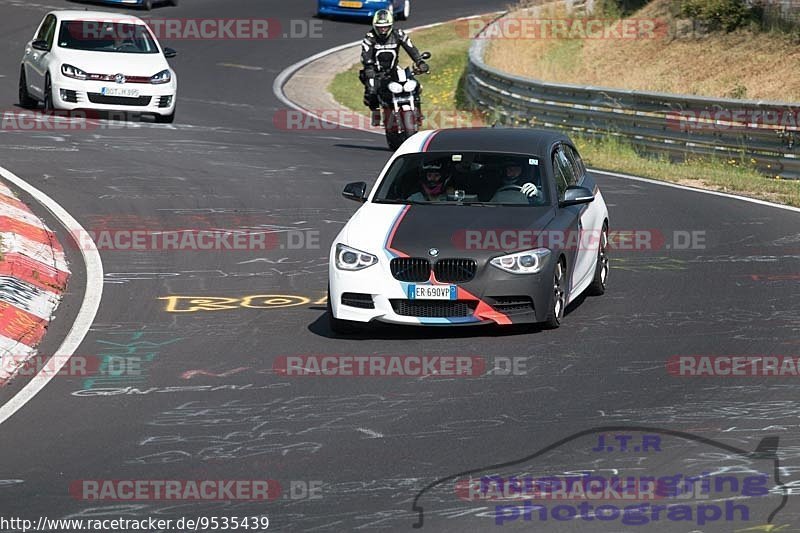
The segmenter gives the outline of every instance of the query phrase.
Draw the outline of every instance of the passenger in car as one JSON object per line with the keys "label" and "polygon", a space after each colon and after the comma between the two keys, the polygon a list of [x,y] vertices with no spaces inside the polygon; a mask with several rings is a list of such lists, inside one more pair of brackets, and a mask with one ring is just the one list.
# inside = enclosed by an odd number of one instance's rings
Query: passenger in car
{"label": "passenger in car", "polygon": [[428,163],[423,166],[423,172],[420,181],[420,190],[414,193],[407,198],[408,201],[420,202],[441,201],[447,200],[448,192],[449,178],[445,177],[441,163]]}

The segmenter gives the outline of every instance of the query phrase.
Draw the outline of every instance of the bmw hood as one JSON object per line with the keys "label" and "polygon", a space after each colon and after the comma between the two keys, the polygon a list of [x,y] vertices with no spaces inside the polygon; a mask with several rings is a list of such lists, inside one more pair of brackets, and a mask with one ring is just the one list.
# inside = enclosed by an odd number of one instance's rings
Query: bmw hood
{"label": "bmw hood", "polygon": [[[367,203],[352,218],[341,235],[346,243],[356,248],[373,253],[427,257],[434,248],[440,257],[472,257],[476,259],[494,257],[510,249],[494,245],[504,232],[533,232],[545,229],[554,216],[554,207],[493,207],[445,205],[395,205]],[[526,247],[511,247],[521,249]]]}

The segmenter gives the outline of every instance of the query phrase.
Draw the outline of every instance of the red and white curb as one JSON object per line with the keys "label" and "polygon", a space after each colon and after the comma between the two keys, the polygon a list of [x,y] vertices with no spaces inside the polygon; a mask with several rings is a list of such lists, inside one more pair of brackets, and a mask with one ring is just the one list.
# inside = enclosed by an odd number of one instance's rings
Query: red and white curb
{"label": "red and white curb", "polygon": [[69,268],[62,247],[51,230],[7,187],[0,182],[0,386],[6,385],[31,356],[36,355],[36,348],[44,336],[50,320],[59,304],[70,274]]}

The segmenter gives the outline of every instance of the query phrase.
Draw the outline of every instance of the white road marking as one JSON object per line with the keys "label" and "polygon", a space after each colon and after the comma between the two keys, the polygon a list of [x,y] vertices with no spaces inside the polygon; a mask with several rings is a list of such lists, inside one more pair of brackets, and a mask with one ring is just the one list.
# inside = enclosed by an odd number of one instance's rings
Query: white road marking
{"label": "white road marking", "polygon": [[362,428],[358,427],[360,428],[356,428],[356,430],[363,433],[367,435],[371,438],[382,438],[385,436],[384,435],[378,432],[366,428]]}
{"label": "white road marking", "polygon": [[263,67],[243,65],[234,63],[217,63],[217,66],[225,67],[230,68],[235,68],[245,70],[255,71],[259,71],[263,70]]}
{"label": "white road marking", "polygon": [[[68,361],[78,348],[87,334],[96,316],[101,300],[103,288],[103,265],[97,248],[89,241],[78,247],[86,267],[86,287],[82,303],[74,322],[59,348],[55,351],[57,367],[40,372],[0,408],[0,425],[7,420],[38,394]],[[67,231],[71,238],[75,235],[86,235],[86,230],[65,209],[44,193],[4,168],[0,166],[0,176],[12,183],[29,194],[38,202],[48,209]]]}
{"label": "white road marking", "polygon": [[784,205],[757,199],[717,191],[701,189],[672,183],[663,181],[614,172],[592,169],[588,169],[591,173],[600,174],[641,182],[684,190],[693,192],[706,194],[739,200],[764,206],[786,210],[800,213],[800,208],[791,206]]}

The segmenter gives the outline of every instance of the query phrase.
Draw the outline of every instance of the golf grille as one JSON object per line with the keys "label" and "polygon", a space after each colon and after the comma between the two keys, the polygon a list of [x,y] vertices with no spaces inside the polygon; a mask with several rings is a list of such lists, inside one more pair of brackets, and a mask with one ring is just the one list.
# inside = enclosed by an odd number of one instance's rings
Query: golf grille
{"label": "golf grille", "polygon": [[133,106],[139,106],[141,107],[150,105],[151,100],[151,96],[141,96],[136,98],[113,96],[105,96],[99,93],[88,93],[89,102],[97,104]]}

